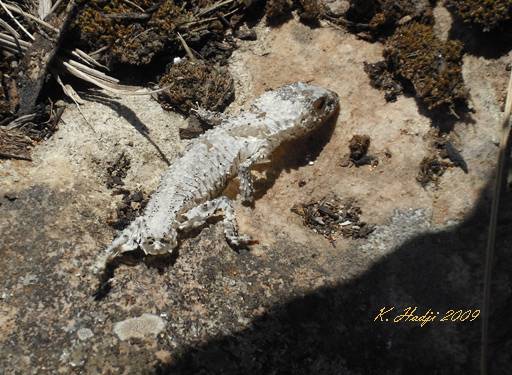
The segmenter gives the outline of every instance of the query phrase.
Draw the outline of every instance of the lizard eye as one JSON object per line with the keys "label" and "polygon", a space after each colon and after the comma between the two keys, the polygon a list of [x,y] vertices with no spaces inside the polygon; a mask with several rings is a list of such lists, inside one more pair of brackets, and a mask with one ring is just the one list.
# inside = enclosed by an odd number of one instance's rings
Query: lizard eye
{"label": "lizard eye", "polygon": [[325,97],[322,97],[318,99],[313,103],[314,108],[319,111],[324,109],[325,107],[326,101]]}

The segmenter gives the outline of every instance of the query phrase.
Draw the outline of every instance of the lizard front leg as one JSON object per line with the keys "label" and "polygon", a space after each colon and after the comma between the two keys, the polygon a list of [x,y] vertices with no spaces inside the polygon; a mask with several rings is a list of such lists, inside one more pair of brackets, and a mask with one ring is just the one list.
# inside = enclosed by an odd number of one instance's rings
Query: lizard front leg
{"label": "lizard front leg", "polygon": [[208,218],[214,215],[219,210],[223,212],[224,217],[223,222],[224,232],[227,242],[233,247],[239,247],[247,244],[251,242],[251,238],[248,236],[238,234],[238,228],[232,203],[227,197],[223,196],[208,201],[193,208],[183,215],[186,220],[179,225],[178,230],[190,230],[198,227],[204,224]]}
{"label": "lizard front leg", "polygon": [[201,121],[207,124],[211,127],[214,127],[219,125],[229,117],[223,113],[219,112],[212,111],[199,107],[196,109],[192,109],[192,113]]}
{"label": "lizard front leg", "polygon": [[265,141],[261,141],[253,145],[250,151],[250,156],[246,159],[240,164],[238,174],[240,182],[240,190],[242,201],[245,203],[252,203],[254,199],[254,190],[253,183],[250,171],[251,167],[256,164],[260,163],[265,160],[268,159],[271,153],[271,146],[269,142]]}

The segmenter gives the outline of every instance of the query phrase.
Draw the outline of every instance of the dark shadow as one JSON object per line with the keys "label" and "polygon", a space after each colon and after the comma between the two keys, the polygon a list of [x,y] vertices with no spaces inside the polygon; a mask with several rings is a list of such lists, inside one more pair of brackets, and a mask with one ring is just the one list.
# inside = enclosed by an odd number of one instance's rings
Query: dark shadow
{"label": "dark shadow", "polygon": [[105,105],[109,107],[121,116],[133,126],[155,149],[163,161],[170,166],[170,162],[166,156],[160,148],[150,136],[150,129],[142,122],[138,116],[132,109],[107,95],[96,91],[92,93],[81,94],[83,98],[92,101]]}
{"label": "dark shadow", "polygon": [[505,55],[512,49],[512,20],[503,24],[498,28],[485,32],[479,26],[463,22],[463,21],[458,15],[451,11],[453,18],[453,23],[448,36],[449,40],[458,40],[462,42],[465,52],[475,56],[482,57],[489,59],[495,59]]}
{"label": "dark shadow", "polygon": [[[412,82],[404,78],[396,77],[403,89],[403,95],[409,98],[411,97],[415,99],[416,105],[420,114],[430,119],[432,126],[443,133],[450,133],[454,128],[456,123],[463,123],[468,125],[477,123],[472,116],[472,112],[466,103],[461,100],[456,100],[452,106],[446,104],[430,110],[421,97],[416,96],[416,91]],[[469,96],[468,101],[472,100]]]}
{"label": "dark shadow", "polygon": [[433,110],[429,109],[427,105],[423,102],[421,98],[415,97],[416,104],[419,112],[422,115],[429,118],[433,127],[437,129],[442,133],[450,133],[458,122],[467,125],[475,124],[476,122],[472,115],[471,111],[465,103],[460,102],[456,102],[452,109],[447,105],[442,106]]}
{"label": "dark shadow", "polygon": [[[428,232],[417,236],[407,241],[389,255],[382,258],[363,274],[344,283],[318,289],[313,292],[275,305],[263,315],[253,320],[250,326],[242,331],[212,339],[204,344],[185,348],[171,365],[160,363],[154,369],[155,374],[427,374],[477,374],[479,370],[480,336],[480,319],[475,311],[480,309],[483,273],[483,264],[490,198],[487,189],[482,194],[473,214],[465,221],[449,230]],[[512,297],[510,275],[512,267],[512,193],[508,192],[503,196],[496,250],[496,264],[494,272],[491,324],[490,369],[489,374],[508,374],[512,365]],[[417,308],[414,315],[424,315],[430,308],[436,319],[423,326],[403,318],[395,322],[408,306]],[[451,321],[458,310],[471,311],[466,321]],[[392,311],[379,317],[380,309],[394,307]],[[440,321],[450,310],[454,311],[447,321]],[[356,246],[351,251],[357,252],[361,249]]]}

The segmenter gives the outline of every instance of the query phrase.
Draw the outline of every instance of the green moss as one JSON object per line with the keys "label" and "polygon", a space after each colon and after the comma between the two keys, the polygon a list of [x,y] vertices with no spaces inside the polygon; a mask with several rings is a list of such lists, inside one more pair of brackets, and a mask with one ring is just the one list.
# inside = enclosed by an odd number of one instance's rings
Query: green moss
{"label": "green moss", "polygon": [[392,37],[387,41],[384,56],[396,76],[411,83],[414,88],[417,97],[423,101],[429,109],[435,109],[445,105],[453,106],[458,101],[466,102],[468,96],[468,92],[464,85],[462,74],[462,44],[457,41],[442,41],[436,37],[431,26],[415,23],[411,23],[398,29]]}
{"label": "green moss", "polygon": [[501,24],[512,19],[512,0],[447,0],[446,4],[449,8],[454,10],[461,18],[464,22],[471,23],[478,25],[485,31],[488,31],[497,27]]}

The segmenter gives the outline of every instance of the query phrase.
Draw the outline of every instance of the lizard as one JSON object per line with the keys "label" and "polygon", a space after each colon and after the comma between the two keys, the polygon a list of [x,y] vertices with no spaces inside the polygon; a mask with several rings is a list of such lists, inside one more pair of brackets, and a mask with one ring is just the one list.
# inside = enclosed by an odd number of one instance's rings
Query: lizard
{"label": "lizard", "polygon": [[203,120],[217,122],[216,126],[192,141],[162,176],[158,187],[151,197],[142,215],[138,217],[114,239],[112,243],[99,256],[93,268],[94,273],[100,273],[115,258],[121,254],[139,248],[147,255],[157,255],[171,253],[178,245],[178,233],[202,226],[210,216],[222,212],[224,234],[229,245],[235,247],[250,244],[251,237],[239,234],[232,203],[226,196],[220,195],[230,180],[238,176],[240,181],[240,195],[244,203],[252,203],[254,191],[250,171],[251,167],[268,159],[274,150],[284,142],[302,137],[326,123],[339,109],[338,95],[333,91],[314,85],[298,82],[266,92],[256,99],[250,108],[233,117],[200,108],[194,110]]}

